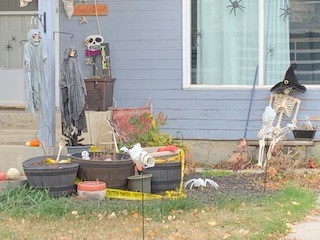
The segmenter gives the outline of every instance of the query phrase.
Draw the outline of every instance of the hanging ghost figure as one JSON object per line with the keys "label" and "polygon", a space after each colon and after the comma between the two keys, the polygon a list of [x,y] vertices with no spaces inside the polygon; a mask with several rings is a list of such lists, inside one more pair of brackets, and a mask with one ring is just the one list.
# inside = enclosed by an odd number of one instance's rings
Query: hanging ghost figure
{"label": "hanging ghost figure", "polygon": [[[25,99],[26,111],[33,114],[39,109],[39,129],[43,127],[43,126],[47,126],[50,121],[49,116],[47,113],[50,96],[49,86],[47,76],[47,54],[46,47],[43,41],[40,36],[40,31],[37,29],[31,29],[27,35],[28,42],[24,44],[23,66],[24,70],[25,82]],[[47,136],[44,129],[39,132],[39,140],[45,145],[48,138],[48,134]]]}
{"label": "hanging ghost figure", "polygon": [[48,95],[48,86],[46,72],[46,68],[47,52],[44,43],[40,37],[40,31],[37,29],[31,29],[27,35],[28,41],[24,46],[24,67],[26,74],[26,110],[31,113],[35,113],[35,110],[39,110],[44,104]]}
{"label": "hanging ghost figure", "polygon": [[65,50],[64,57],[63,61],[61,65],[61,73],[59,87],[60,85],[61,105],[62,134],[68,138],[68,144],[74,146],[79,145],[78,138],[82,133],[87,131],[87,127],[84,109],[85,105],[86,88],[79,63],[77,59],[77,49],[73,46],[71,46]]}
{"label": "hanging ghost figure", "polygon": [[74,4],[73,0],[62,0],[64,7],[65,13],[68,19],[71,19],[74,11]]}

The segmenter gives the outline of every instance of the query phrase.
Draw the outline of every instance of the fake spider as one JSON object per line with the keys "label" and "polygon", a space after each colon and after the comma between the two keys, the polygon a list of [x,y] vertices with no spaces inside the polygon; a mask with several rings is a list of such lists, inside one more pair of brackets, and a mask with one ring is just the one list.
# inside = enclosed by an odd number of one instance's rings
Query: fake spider
{"label": "fake spider", "polygon": [[16,42],[17,39],[16,36],[12,36],[11,38],[11,42]]}
{"label": "fake spider", "polygon": [[267,49],[267,55],[271,54],[269,55],[274,56],[275,52],[276,52],[275,49],[276,47],[275,46],[273,47],[269,46]]}
{"label": "fake spider", "polygon": [[292,14],[291,9],[288,5],[287,1],[285,1],[285,8],[279,8],[284,12],[279,16],[282,17],[283,17],[283,21],[285,21],[288,16],[288,19],[291,15]]}
{"label": "fake spider", "polygon": [[208,184],[215,188],[216,190],[219,187],[217,183],[214,181],[210,179],[205,179],[205,180],[201,178],[197,178],[199,179],[192,179],[188,181],[185,183],[184,184],[184,188],[186,188],[190,183],[190,191],[193,187],[196,188],[202,188],[206,187],[207,183]]}
{"label": "fake spider", "polygon": [[5,47],[6,51],[11,52],[9,51],[13,50],[13,44],[12,46],[11,42],[7,42],[9,43],[5,44]]}
{"label": "fake spider", "polygon": [[244,12],[243,10],[245,7],[241,5],[240,6],[240,2],[243,0],[236,0],[234,1],[230,0],[228,1],[232,4],[230,5],[229,5],[225,8],[231,8],[230,13],[231,16],[232,12],[234,13],[234,16],[236,16],[236,10],[237,8],[243,12]]}

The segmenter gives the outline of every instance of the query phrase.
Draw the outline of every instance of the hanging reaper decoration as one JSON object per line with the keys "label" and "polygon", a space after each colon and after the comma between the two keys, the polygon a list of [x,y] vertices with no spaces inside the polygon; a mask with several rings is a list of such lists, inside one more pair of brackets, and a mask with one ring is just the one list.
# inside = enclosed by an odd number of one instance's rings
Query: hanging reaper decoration
{"label": "hanging reaper decoration", "polygon": [[[40,31],[37,29],[31,29],[27,35],[28,42],[25,43],[24,48],[23,62],[24,62],[23,69],[24,67],[25,85],[25,99],[26,111],[33,114],[39,109],[39,131],[43,126],[47,126],[49,121],[47,112],[48,110],[48,99],[50,99],[50,94],[48,85],[47,72],[47,54],[46,47],[40,36]],[[44,146],[48,137],[44,131],[40,131],[38,137]]]}
{"label": "hanging reaper decoration", "polygon": [[71,46],[65,50],[65,51],[61,67],[60,85],[61,105],[62,130],[62,134],[67,137],[70,145],[78,145],[78,137],[81,136],[82,132],[86,132],[87,130],[86,120],[84,111],[86,91],[85,84],[79,64],[77,58],[77,49],[73,46]]}
{"label": "hanging reaper decoration", "polygon": [[27,35],[28,41],[24,46],[24,68],[26,75],[26,109],[28,112],[33,113],[43,107],[47,100],[45,100],[48,96],[48,86],[46,74],[46,66],[47,54],[45,46],[40,37],[40,33],[38,29],[31,29]]}

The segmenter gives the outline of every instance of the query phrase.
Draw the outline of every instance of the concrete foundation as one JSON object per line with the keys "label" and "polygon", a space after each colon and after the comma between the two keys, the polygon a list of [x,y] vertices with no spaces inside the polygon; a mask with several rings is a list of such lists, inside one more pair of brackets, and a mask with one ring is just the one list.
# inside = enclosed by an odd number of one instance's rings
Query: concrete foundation
{"label": "concrete foundation", "polygon": [[[58,144],[53,148],[29,147],[25,146],[25,142],[34,138],[37,128],[37,118],[31,117],[23,111],[19,110],[0,110],[0,171],[6,172],[10,167],[14,167],[22,171],[22,162],[29,158],[44,155],[44,151],[47,155],[57,154],[58,148],[57,149]],[[223,160],[227,160],[237,148],[238,141],[212,140],[184,140],[184,144],[189,148],[189,155],[194,162],[205,165],[216,163]],[[101,139],[101,136],[106,133],[110,132],[110,130],[106,117],[110,119],[111,115],[110,111],[97,112],[95,111],[86,112],[86,113],[89,132],[82,135],[85,139],[83,143],[98,145],[101,140],[105,142],[112,141],[112,139]],[[320,156],[320,142],[315,139],[315,145],[307,148],[307,155]],[[57,142],[62,138],[60,113],[58,110],[56,116],[56,136]],[[249,154],[255,161],[257,158],[257,148],[253,147],[249,147]],[[64,155],[67,153],[65,148],[62,153]]]}

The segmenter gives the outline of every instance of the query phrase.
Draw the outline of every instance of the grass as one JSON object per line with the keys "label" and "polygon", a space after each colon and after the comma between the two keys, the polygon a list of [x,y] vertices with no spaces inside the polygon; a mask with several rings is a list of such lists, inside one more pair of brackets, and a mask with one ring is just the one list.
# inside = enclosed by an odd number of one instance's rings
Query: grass
{"label": "grass", "polygon": [[[315,204],[316,196],[314,192],[289,184],[285,189],[274,194],[255,198],[227,197],[221,198],[213,205],[207,206],[201,205],[191,199],[146,201],[143,207],[147,239],[173,239],[278,239],[285,234],[293,223],[302,219]],[[142,229],[141,225],[142,207],[141,202],[112,200],[98,201],[84,201],[77,198],[51,198],[46,192],[33,189],[21,188],[14,190],[8,190],[0,195],[0,219],[2,223],[0,227],[0,239],[86,239],[141,239],[140,233]],[[114,211],[118,217],[110,220],[108,216]],[[184,236],[186,238],[178,238],[177,234]],[[72,215],[71,211],[76,211],[77,215]],[[172,216],[177,217],[174,221]]]}

